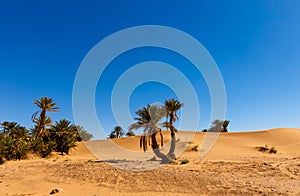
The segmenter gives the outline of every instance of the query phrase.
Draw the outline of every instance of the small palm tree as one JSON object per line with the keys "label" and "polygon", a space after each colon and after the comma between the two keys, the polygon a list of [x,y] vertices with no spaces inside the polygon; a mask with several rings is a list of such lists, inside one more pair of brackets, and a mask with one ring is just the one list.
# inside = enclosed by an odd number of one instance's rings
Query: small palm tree
{"label": "small palm tree", "polygon": [[130,131],[132,130],[143,129],[144,133],[141,137],[140,140],[140,148],[142,148],[145,152],[147,149],[147,144],[151,145],[152,149],[156,156],[162,159],[162,163],[166,163],[170,161],[171,161],[168,157],[159,151],[159,145],[156,139],[156,135],[159,131],[161,138],[161,147],[163,144],[163,139],[159,122],[165,115],[165,108],[157,104],[155,105],[148,105],[147,107],[143,107],[143,108],[136,111],[136,113],[139,117],[135,118],[136,122],[130,125],[128,129]]}
{"label": "small palm tree", "polygon": [[113,131],[115,133],[116,137],[117,138],[121,138],[124,134],[123,130],[121,126],[116,126]]}
{"label": "small palm tree", "polygon": [[114,131],[110,131],[112,132],[108,135],[107,139],[112,139],[116,138],[115,132]]}
{"label": "small palm tree", "polygon": [[172,98],[173,99],[165,100],[165,102],[166,118],[168,121],[169,118],[169,122],[167,121],[166,121],[165,126],[166,128],[170,129],[171,133],[171,144],[170,149],[168,154],[171,158],[176,159],[176,157],[174,153],[176,144],[176,139],[175,132],[177,132],[177,131],[173,125],[173,124],[178,118],[178,116],[176,112],[181,109],[184,105],[184,104],[177,100],[175,100]]}
{"label": "small palm tree", "polygon": [[[48,116],[47,117],[46,112],[58,112],[59,110],[56,103],[54,102],[52,98],[45,97],[41,97],[39,100],[35,99],[33,103],[39,107],[42,110],[38,111],[32,115],[32,121],[37,124],[36,135],[37,138],[41,138],[41,137],[49,135],[49,131],[47,129],[52,123],[50,116]],[[39,117],[38,115],[39,113]]]}
{"label": "small palm tree", "polygon": [[127,137],[135,136],[134,132],[131,130],[129,130],[126,134]]}
{"label": "small palm tree", "polygon": [[92,139],[93,137],[93,135],[84,129],[84,127],[76,125],[75,127],[75,125],[71,128],[73,128],[76,133],[77,131],[77,141],[88,141]]}

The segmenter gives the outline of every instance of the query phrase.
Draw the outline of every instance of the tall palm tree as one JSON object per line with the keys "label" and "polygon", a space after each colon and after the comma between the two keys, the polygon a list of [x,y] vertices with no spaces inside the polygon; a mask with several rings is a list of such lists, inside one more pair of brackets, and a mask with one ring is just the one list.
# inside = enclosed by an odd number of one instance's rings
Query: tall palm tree
{"label": "tall palm tree", "polygon": [[174,153],[176,144],[176,139],[175,132],[177,132],[176,128],[173,125],[173,124],[178,118],[178,116],[176,112],[181,109],[184,105],[184,104],[177,100],[175,100],[172,98],[173,99],[165,100],[165,105],[164,105],[166,112],[166,119],[170,121],[165,123],[165,127],[168,129],[169,128],[171,132],[171,144],[170,149],[168,154],[172,159],[176,159],[176,157]]}
{"label": "tall palm tree", "polygon": [[113,131],[115,134],[117,139],[118,138],[119,138],[123,136],[124,134],[123,130],[121,126],[116,126]]}
{"label": "tall palm tree", "polygon": [[140,109],[135,112],[139,117],[135,118],[136,122],[130,125],[128,129],[130,131],[132,130],[143,129],[143,134],[140,139],[140,148],[143,148],[144,151],[148,150],[147,149],[147,144],[151,145],[152,149],[156,156],[162,159],[162,163],[166,163],[170,161],[171,161],[168,157],[159,151],[159,144],[157,143],[156,136],[158,132],[160,132],[161,140],[161,147],[163,144],[163,138],[161,133],[161,129],[159,123],[161,120],[165,115],[165,108],[157,104],[155,105],[149,105]]}
{"label": "tall palm tree", "polygon": [[[46,112],[58,112],[59,110],[56,103],[54,102],[52,98],[44,97],[40,97],[39,100],[35,99],[34,102],[34,104],[38,106],[41,110],[36,112],[32,115],[32,121],[37,124],[36,137],[39,138],[49,135],[49,131],[47,129],[52,123],[51,117],[46,115]],[[38,115],[39,113],[39,117]]]}

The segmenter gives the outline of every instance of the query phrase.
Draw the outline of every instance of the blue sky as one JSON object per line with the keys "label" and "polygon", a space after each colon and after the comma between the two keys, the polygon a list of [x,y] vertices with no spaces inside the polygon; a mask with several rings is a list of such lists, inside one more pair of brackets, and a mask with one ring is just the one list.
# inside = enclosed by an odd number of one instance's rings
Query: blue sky
{"label": "blue sky", "polygon": [[[139,25],[162,25],[176,28],[189,34],[203,44],[214,58],[222,74],[226,89],[227,101],[227,108],[226,119],[231,120],[230,131],[244,131],[265,129],[277,127],[300,127],[300,92],[299,88],[300,80],[300,26],[299,22],[300,14],[300,1],[208,1],[118,1],[32,1],[11,1],[1,2],[0,11],[0,63],[1,69],[0,86],[1,90],[0,103],[0,121],[16,121],[27,127],[33,126],[30,117],[38,108],[32,103],[33,99],[43,96],[53,97],[62,111],[51,115],[54,120],[66,118],[74,122],[72,111],[72,89],[77,70],[86,54],[100,41],[111,34],[126,28]],[[116,125],[109,106],[111,90],[118,77],[131,66],[144,61],[154,60],[169,63],[187,75],[197,90],[201,111],[200,125],[199,129],[206,128],[210,120],[210,95],[204,80],[201,75],[194,72],[192,65],[185,59],[169,51],[156,48],[141,48],[124,53],[114,60],[101,75],[95,96],[97,114],[103,124],[103,128],[108,132]],[[175,97],[171,89],[159,83],[146,83],[135,90],[130,98],[129,109],[132,114],[138,108],[148,103],[161,102],[166,98]]]}

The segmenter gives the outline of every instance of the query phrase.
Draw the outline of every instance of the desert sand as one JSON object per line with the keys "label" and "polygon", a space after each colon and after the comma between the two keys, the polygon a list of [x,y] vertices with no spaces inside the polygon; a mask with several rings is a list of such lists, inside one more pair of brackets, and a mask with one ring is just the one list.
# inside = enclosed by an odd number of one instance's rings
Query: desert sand
{"label": "desert sand", "polygon": [[[160,161],[153,159],[146,161],[150,157],[155,157],[149,146],[147,154],[139,149],[139,136],[116,139],[112,141],[121,146],[125,151],[118,152],[109,145],[109,141],[105,140],[86,143],[78,143],[77,147],[68,155],[61,156],[56,154],[46,159],[37,158],[33,156],[21,161],[9,161],[0,166],[0,195],[48,195],[54,188],[60,191],[55,195],[180,195],[300,195],[300,129],[274,129],[263,131],[258,131],[233,133],[221,133],[212,149],[204,156],[200,156],[202,142],[208,133],[178,132],[177,137],[177,147],[188,147],[178,158],[178,165],[169,164],[153,169],[147,170],[147,164],[154,165]],[[277,150],[276,154],[259,151],[258,147],[265,146],[273,147]],[[167,153],[170,138],[169,133],[164,132],[165,145],[161,150]],[[130,160],[131,153],[140,153],[144,160]],[[105,152],[102,157],[88,150],[94,147]],[[183,159],[188,159],[190,163],[180,164]],[[192,150],[197,144],[199,148],[198,152]],[[120,169],[120,164],[124,169]],[[141,171],[131,171],[135,169]],[[124,153],[127,149],[128,153]]]}

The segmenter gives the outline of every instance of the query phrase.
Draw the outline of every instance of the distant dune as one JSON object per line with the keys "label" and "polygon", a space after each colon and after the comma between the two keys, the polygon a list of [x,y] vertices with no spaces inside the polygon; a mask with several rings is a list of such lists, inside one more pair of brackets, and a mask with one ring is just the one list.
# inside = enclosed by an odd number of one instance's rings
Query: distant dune
{"label": "distant dune", "polygon": [[[263,154],[254,149],[256,147],[268,145],[278,150],[278,154],[285,156],[300,156],[300,129],[284,128],[276,128],[278,129],[273,129],[261,131],[241,132],[215,133],[192,132],[184,131],[179,131],[177,135],[177,139],[180,139],[179,142],[188,143],[195,145],[199,144],[199,148],[201,151],[201,145],[206,135],[211,134],[219,134],[216,143],[212,147],[212,148],[206,156],[211,158],[215,157],[240,156],[258,156]],[[123,148],[133,151],[142,152],[142,151],[139,147],[139,136],[133,136],[133,137],[114,139],[112,141]],[[89,151],[84,144],[80,143],[77,147],[76,156],[81,157],[95,157]],[[92,143],[96,146],[99,146],[99,150],[102,149],[109,151],[110,143],[105,140],[98,140],[96,141],[88,142],[88,144]],[[170,135],[168,131],[163,131],[164,139],[164,143],[167,144],[170,140]],[[147,151],[151,151],[151,147],[149,146]],[[160,141],[159,137],[156,138]],[[190,140],[186,139],[190,137]],[[168,149],[166,146],[164,149]],[[112,151],[111,153],[117,153]],[[195,154],[193,155],[197,156],[199,155]]]}

